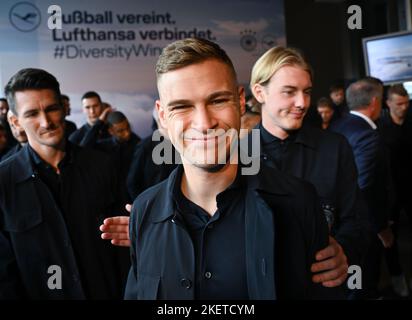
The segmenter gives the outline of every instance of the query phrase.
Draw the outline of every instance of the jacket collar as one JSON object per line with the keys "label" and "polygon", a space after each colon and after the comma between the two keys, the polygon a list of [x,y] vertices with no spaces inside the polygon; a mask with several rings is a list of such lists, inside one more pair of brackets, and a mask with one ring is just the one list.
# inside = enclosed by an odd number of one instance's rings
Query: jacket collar
{"label": "jacket collar", "polygon": [[351,109],[350,114],[361,118],[368,123],[370,127],[374,130],[378,129],[377,128],[376,124],[374,123],[372,119],[371,119],[363,113],[352,110]]}
{"label": "jacket collar", "polygon": [[301,128],[297,131],[297,134],[295,142],[300,143],[308,147],[313,149],[317,149],[318,147],[318,141],[319,141],[318,137],[318,133],[319,131],[315,128],[312,127],[308,124],[304,123]]}
{"label": "jacket collar", "polygon": [[13,173],[16,178],[16,182],[19,183],[27,180],[31,178],[35,177],[36,172],[35,171],[30,156],[29,144],[27,143],[22,149],[22,150],[15,155],[15,159],[13,169]]}
{"label": "jacket collar", "polygon": [[295,131],[291,132],[286,139],[281,139],[273,135],[264,127],[262,123],[259,123],[257,127],[256,128],[260,130],[261,144],[264,145],[269,145],[273,143],[284,142],[288,141],[289,142],[293,142],[296,140],[297,134],[299,132]]}
{"label": "jacket collar", "polygon": [[247,186],[247,190],[262,192],[275,195],[289,195],[291,190],[289,185],[289,181],[291,178],[291,176],[284,173],[275,168],[269,167],[262,163],[261,163],[259,172],[255,175],[246,176]]}
{"label": "jacket collar", "polygon": [[[14,167],[13,168],[13,173],[16,178],[16,182],[19,183],[35,177],[37,174],[30,152],[34,152],[30,150],[29,142],[15,155]],[[66,142],[66,150],[70,153],[70,157],[68,160],[72,163],[76,163],[75,158],[74,160],[75,155],[75,151],[78,147],[74,145],[67,141]]]}
{"label": "jacket collar", "polygon": [[[290,187],[289,182],[291,177],[281,172],[277,169],[268,167],[261,163],[259,172],[255,175],[251,175],[243,176],[244,181],[248,190],[262,192],[275,195],[281,195],[286,196],[290,194],[291,187]],[[176,206],[174,202],[173,193],[176,188],[180,187],[181,177],[183,173],[183,165],[181,164],[174,170],[173,170],[169,177],[158,190],[158,197],[153,205],[152,216],[149,220],[154,223],[162,222],[175,217],[177,213]]]}
{"label": "jacket collar", "polygon": [[153,223],[163,222],[164,221],[172,218],[177,214],[176,208],[174,204],[173,197],[173,190],[177,185],[178,181],[181,181],[181,176],[183,173],[183,164],[179,164],[171,173],[166,181],[164,181],[158,191],[159,198],[155,202],[153,205],[152,216],[150,219]]}
{"label": "jacket collar", "polygon": [[[306,146],[310,148],[316,149],[318,146],[318,139],[317,139],[319,134],[317,130],[309,125],[307,124],[303,124],[301,128],[296,132],[296,136],[294,140],[294,143],[298,143]],[[261,121],[254,129],[263,130],[267,130],[265,129],[264,129],[262,124]],[[263,145],[263,141],[261,141],[261,145]]]}

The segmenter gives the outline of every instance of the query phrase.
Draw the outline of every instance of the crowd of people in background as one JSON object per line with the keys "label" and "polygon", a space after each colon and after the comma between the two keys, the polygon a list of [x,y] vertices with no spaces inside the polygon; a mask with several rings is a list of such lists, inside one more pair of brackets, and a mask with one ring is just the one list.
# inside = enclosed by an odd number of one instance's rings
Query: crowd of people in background
{"label": "crowd of people in background", "polygon": [[[141,138],[134,132],[125,114],[104,102],[96,91],[86,91],[80,100],[86,123],[79,128],[69,120],[72,100],[61,92],[56,78],[45,71],[37,69],[22,69],[11,78],[0,101],[0,298],[91,299],[121,299],[126,290],[126,297],[146,299],[235,298],[243,299],[314,298],[379,299],[380,260],[386,260],[394,292],[400,297],[408,297],[412,289],[412,279],[407,279],[408,270],[403,270],[398,243],[400,216],[405,213],[412,225],[412,201],[409,184],[412,179],[412,118],[409,95],[401,83],[385,87],[379,79],[367,77],[354,81],[347,86],[332,84],[328,94],[311,104],[312,70],[301,53],[291,48],[274,47],[259,58],[252,70],[249,95],[237,88],[236,77],[229,58],[213,43],[187,39],[176,42],[164,50],[157,65],[159,100],[153,114],[158,140],[151,135]],[[263,277],[254,279],[256,288],[252,290],[249,275],[249,250],[232,241],[231,245],[239,256],[219,247],[217,240],[231,234],[235,237],[251,237],[248,232],[241,233],[243,223],[228,213],[248,210],[255,200],[243,203],[251,195],[240,187],[252,181],[240,179],[234,167],[231,181],[213,199],[217,207],[194,200],[201,182],[195,187],[187,180],[190,172],[193,180],[203,181],[184,160],[184,170],[179,164],[183,155],[170,128],[174,118],[193,111],[193,117],[210,112],[198,107],[197,96],[189,99],[179,97],[179,84],[187,77],[200,84],[192,89],[210,100],[205,83],[225,83],[226,87],[210,104],[232,104],[230,111],[221,109],[197,121],[218,128],[223,117],[237,129],[247,129],[240,138],[247,139],[252,129],[260,129],[261,161],[268,178],[286,181],[262,186],[268,192],[290,195],[294,203],[289,205],[294,211],[316,216],[315,210],[322,212],[328,232],[323,233],[323,222],[301,220],[303,225],[320,233],[302,235],[302,239],[293,239],[294,222],[280,216],[274,220],[283,227],[276,230],[279,254],[287,264],[262,260]],[[161,224],[170,212],[164,211],[175,204],[183,212],[193,211],[197,213],[180,220],[173,214],[170,221],[187,226],[197,255],[190,258],[179,253],[186,244],[172,227]],[[64,290],[50,290],[42,285],[48,281],[47,266],[53,264],[71,266],[63,269]],[[345,283],[348,265],[362,266],[362,290],[349,290]],[[173,155],[172,163],[156,164],[151,154],[162,144],[168,144]],[[313,241],[308,261],[287,253],[288,245],[300,252],[304,250],[300,241]],[[176,46],[193,53],[178,68],[173,56]],[[195,276],[180,275],[176,285],[173,272],[184,273],[187,260],[193,259]],[[262,197],[273,211],[288,208],[278,198]],[[167,259],[150,257],[150,250],[160,253],[176,250],[178,257],[167,254]],[[282,275],[292,272],[294,280],[283,278],[266,271],[274,265]],[[300,208],[299,203],[314,205],[310,200],[313,191],[320,208]],[[211,230],[217,233],[206,247],[204,235]],[[229,220],[233,227],[219,231],[219,225]],[[163,285],[150,268],[161,269]],[[213,285],[214,271],[229,280],[218,279]],[[218,265],[223,253],[228,258],[223,267]],[[309,194],[308,199],[295,194],[300,190]],[[167,59],[174,59],[173,67],[166,69]],[[222,79],[207,70],[220,70]],[[342,292],[321,290],[328,288],[342,288]],[[276,283],[277,291],[266,284],[271,281]],[[137,199],[129,221],[130,206]],[[256,240],[256,244],[264,248],[265,242]],[[129,247],[132,259],[130,268]]]}

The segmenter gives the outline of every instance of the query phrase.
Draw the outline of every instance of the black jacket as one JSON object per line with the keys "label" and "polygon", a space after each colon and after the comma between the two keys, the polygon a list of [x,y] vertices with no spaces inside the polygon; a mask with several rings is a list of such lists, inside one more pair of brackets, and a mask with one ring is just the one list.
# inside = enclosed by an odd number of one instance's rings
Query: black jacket
{"label": "black jacket", "polygon": [[93,126],[87,123],[72,133],[69,137],[69,141],[75,144],[80,146],[84,146],[90,141],[96,141],[99,139],[105,139],[111,137],[108,131],[107,125],[101,120],[97,120]]}
{"label": "black jacket", "polygon": [[175,154],[175,149],[169,140],[159,141],[153,141],[152,136],[148,136],[141,141],[134,152],[129,171],[127,179],[127,187],[130,198],[135,199],[138,195],[148,188],[166,179],[176,167],[176,159],[172,156],[171,163],[155,164],[152,155],[154,149],[158,147],[162,143],[170,145],[170,153]]}
{"label": "black jacket", "polygon": [[127,179],[132,162],[134,153],[141,139],[134,133],[132,133],[130,140],[126,142],[122,143],[118,142],[115,137],[112,137],[104,139],[100,139],[96,140],[97,136],[93,134],[87,134],[83,140],[82,145],[84,147],[89,147],[98,150],[102,151],[111,156],[116,167],[118,174],[119,182],[119,186],[121,190],[122,199],[128,203],[134,200],[130,197],[127,188]]}
{"label": "black jacket", "polygon": [[67,139],[72,133],[74,133],[77,129],[77,127],[75,123],[71,121],[67,120],[65,120],[65,135]]}
{"label": "black jacket", "polygon": [[[304,125],[297,133],[295,140],[288,147],[286,157],[282,163],[282,171],[309,182],[314,185],[320,198],[321,205],[324,210],[334,211],[334,221],[332,229],[332,234],[343,248],[350,264],[358,264],[367,245],[362,235],[367,227],[367,216],[357,183],[357,172],[353,154],[350,146],[343,136],[308,125]],[[274,162],[262,145],[261,156],[262,163],[268,166],[275,167]],[[261,129],[261,123],[257,128]],[[252,139],[248,139],[251,144]]]}
{"label": "black jacket", "polygon": [[10,149],[0,158],[0,161],[4,161],[12,156],[18,152],[22,149],[22,147],[20,143],[18,143]]}
{"label": "black jacket", "polygon": [[398,199],[402,202],[412,203],[412,200],[410,196],[410,183],[412,179],[412,119],[408,116],[401,125],[396,124],[392,119],[389,110],[382,110],[380,117],[377,122],[379,133],[389,153],[391,171]]}
{"label": "black jacket", "polygon": [[134,133],[133,132],[130,139],[128,142],[120,143],[113,137],[105,139],[98,140],[95,145],[95,148],[113,156],[115,163],[118,168],[119,175],[119,179],[124,185],[125,193],[126,191],[126,182],[128,173],[133,159],[133,155],[141,138]]}
{"label": "black jacket", "polygon": [[[86,297],[82,284],[73,245],[76,240],[70,237],[63,215],[46,185],[38,178],[30,159],[30,152],[27,145],[21,151],[0,164],[0,299],[28,298],[33,299],[82,299]],[[100,278],[99,288],[104,288],[101,296],[92,298],[118,298],[122,296],[125,278],[127,273],[121,274],[122,251],[100,238],[99,226],[104,218],[115,215],[120,205],[116,200],[116,179],[107,157],[103,153],[72,146],[72,180],[76,186],[70,189],[69,199],[75,206],[76,213],[80,218],[77,227],[71,233],[74,237],[81,232],[90,232],[92,240],[89,244],[95,250],[89,260],[96,270],[96,278]],[[62,290],[50,290],[47,284],[50,276],[47,272],[50,265],[59,265],[62,271]]]}
{"label": "black jacket", "polygon": [[[261,166],[259,173],[254,176],[245,176],[247,189],[245,199],[245,237],[247,280],[249,299],[332,299],[341,298],[341,288],[326,288],[312,282],[310,267],[317,251],[328,245],[328,232],[326,222],[320,210],[315,190],[311,185],[300,180],[284,174],[274,169]],[[185,228],[173,219],[176,209],[172,197],[172,190],[178,174],[182,174],[182,167],[178,166],[165,181],[147,190],[136,199],[133,206],[130,223],[132,267],[130,272],[125,295],[126,299],[194,299],[193,283],[195,268],[195,259],[193,246],[189,235]]]}

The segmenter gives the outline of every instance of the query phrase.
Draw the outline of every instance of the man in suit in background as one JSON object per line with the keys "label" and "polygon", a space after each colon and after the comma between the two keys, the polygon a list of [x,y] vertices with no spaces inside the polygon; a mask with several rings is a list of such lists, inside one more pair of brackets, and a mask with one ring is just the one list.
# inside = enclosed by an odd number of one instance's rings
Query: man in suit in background
{"label": "man in suit in background", "polygon": [[369,77],[357,81],[349,86],[346,92],[346,99],[351,113],[331,125],[331,130],[345,136],[352,148],[358,172],[358,183],[366,202],[369,222],[371,229],[368,237],[370,242],[362,267],[363,288],[354,298],[375,298],[379,296],[377,289],[383,247],[387,248],[393,245],[393,234],[389,226],[388,207],[390,201],[386,187],[390,181],[387,160],[384,147],[374,122],[379,118],[382,109],[383,89],[382,83],[377,79]]}

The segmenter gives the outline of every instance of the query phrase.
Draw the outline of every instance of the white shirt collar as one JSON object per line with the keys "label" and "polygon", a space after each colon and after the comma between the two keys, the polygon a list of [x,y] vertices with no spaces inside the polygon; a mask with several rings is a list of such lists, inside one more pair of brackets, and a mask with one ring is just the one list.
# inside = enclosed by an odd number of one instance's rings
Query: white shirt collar
{"label": "white shirt collar", "polygon": [[376,124],[367,116],[362,113],[355,111],[350,111],[351,114],[358,116],[364,119],[372,128],[372,129],[376,130],[377,128]]}

